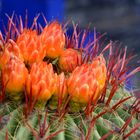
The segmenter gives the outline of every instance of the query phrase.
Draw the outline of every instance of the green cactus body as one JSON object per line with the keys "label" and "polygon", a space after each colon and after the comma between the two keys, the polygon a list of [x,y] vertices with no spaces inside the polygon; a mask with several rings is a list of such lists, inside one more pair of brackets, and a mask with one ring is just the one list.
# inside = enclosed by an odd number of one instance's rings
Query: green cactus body
{"label": "green cactus body", "polygon": [[[140,66],[131,70],[128,64],[133,57],[126,55],[126,48],[118,48],[121,46],[115,42],[111,42],[100,51],[100,38],[96,37],[96,31],[94,31],[94,39],[88,42],[84,48],[83,45],[86,38],[85,37],[88,31],[78,32],[77,25],[73,24],[73,29],[74,31],[72,37],[67,36],[66,30],[56,21],[49,23],[43,28],[41,26],[35,19],[31,28],[23,30],[21,16],[19,19],[15,16],[16,20],[15,21],[13,16],[8,18],[8,23],[12,23],[5,35],[0,34],[0,41],[2,44],[0,51],[0,66],[2,66],[0,72],[0,140],[140,140],[140,99],[132,95],[131,91],[126,91],[124,85],[126,80],[131,76],[140,71]],[[68,51],[71,58],[66,54],[67,50],[71,50],[74,54]],[[18,20],[20,28],[15,26],[18,24],[13,22]],[[107,59],[104,58],[103,54],[107,54]],[[67,62],[71,60],[73,62]],[[27,60],[29,64],[27,65]]]}

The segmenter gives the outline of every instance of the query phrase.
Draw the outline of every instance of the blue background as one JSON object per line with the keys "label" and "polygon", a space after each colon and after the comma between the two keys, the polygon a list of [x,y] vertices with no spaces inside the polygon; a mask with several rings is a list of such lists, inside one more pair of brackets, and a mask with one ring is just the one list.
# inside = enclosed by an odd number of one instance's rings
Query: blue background
{"label": "blue background", "polygon": [[[10,17],[12,15],[13,11],[18,15],[21,15],[24,19],[26,11],[27,10],[28,12],[28,18],[31,19],[27,22],[29,22],[29,25],[31,25],[33,18],[39,13],[43,13],[47,19],[49,21],[50,21],[54,18],[60,20],[58,21],[62,21],[64,16],[64,4],[63,0],[1,0],[0,3],[1,3],[0,12],[0,23],[4,22],[5,24],[7,20],[7,17],[5,15],[6,12]],[[44,24],[44,22],[43,18],[39,17],[38,21],[42,24]],[[0,27],[1,29],[2,27],[2,26]]]}

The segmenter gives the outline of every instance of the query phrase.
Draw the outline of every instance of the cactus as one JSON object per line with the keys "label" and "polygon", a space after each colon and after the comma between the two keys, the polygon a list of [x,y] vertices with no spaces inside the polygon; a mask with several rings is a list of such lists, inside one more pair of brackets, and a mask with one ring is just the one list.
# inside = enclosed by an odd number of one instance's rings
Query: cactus
{"label": "cactus", "polygon": [[1,68],[0,77],[0,140],[83,140],[140,140],[140,99],[135,96],[129,91],[125,90],[125,83],[128,78],[140,71],[140,66],[136,67],[129,65],[129,62],[135,57],[131,54],[127,56],[127,49],[122,47],[118,42],[110,42],[102,48],[102,39],[105,35],[98,35],[94,29],[94,40],[89,40],[85,46],[84,44],[88,33],[88,29],[83,32],[77,30],[77,25],[73,24],[73,32],[72,37],[68,37],[66,31],[66,25],[62,25],[56,21],[49,23],[43,28],[37,21],[38,15],[34,20],[33,24],[29,29],[27,26],[23,27],[23,21],[21,17],[15,16],[16,20],[15,21],[13,16],[8,18],[8,25],[5,34],[0,33],[0,64]]}

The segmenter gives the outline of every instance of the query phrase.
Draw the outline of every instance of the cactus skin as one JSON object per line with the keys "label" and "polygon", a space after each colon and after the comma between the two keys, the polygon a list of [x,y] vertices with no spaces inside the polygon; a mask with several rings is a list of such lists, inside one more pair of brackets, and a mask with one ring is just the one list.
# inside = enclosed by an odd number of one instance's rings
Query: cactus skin
{"label": "cactus skin", "polygon": [[[110,42],[103,50],[99,50],[99,38],[96,38],[96,32],[94,32],[94,40],[88,42],[85,48],[82,47],[87,30],[82,34],[78,33],[77,26],[73,22],[74,31],[71,39],[64,32],[61,25],[56,21],[46,25],[44,30],[41,25],[39,29],[36,25],[40,25],[36,21],[38,17],[35,17],[33,24],[31,28],[23,27],[22,18],[19,18],[20,28],[14,24],[13,15],[10,19],[8,15],[9,24],[13,19],[13,24],[7,27],[9,28],[4,38],[0,32],[0,42],[2,42],[2,47],[0,43],[0,67],[1,65],[0,82],[0,140],[65,140],[140,140],[140,99],[134,96],[129,92],[124,89],[124,83],[129,77],[140,71],[140,66],[131,70],[129,68],[128,63],[133,57],[126,54],[126,49],[119,48],[120,45],[115,42]],[[80,63],[76,63],[74,69],[62,68],[60,62],[62,54],[75,48],[81,54]],[[108,50],[108,55],[106,60],[104,59],[103,54]],[[76,60],[74,59],[72,54],[72,61]],[[20,103],[16,101],[20,99]],[[16,15],[16,21],[18,20]],[[69,62],[69,58],[66,58]],[[21,91],[24,94],[20,94]],[[22,43],[24,44],[22,48]]]}
{"label": "cactus skin", "polygon": [[[54,133],[60,131],[58,134],[53,136],[52,139],[61,140],[65,140],[69,139],[72,140],[74,139],[81,140],[83,136],[83,138],[86,139],[87,135],[89,129],[92,129],[92,135],[87,139],[91,140],[95,139],[99,139],[104,135],[113,130],[116,132],[105,139],[109,140],[114,139],[112,138],[123,140],[122,136],[123,132],[122,133],[122,134],[119,133],[120,129],[131,116],[131,113],[127,110],[123,108],[123,103],[118,109],[113,111],[111,113],[109,110],[103,115],[97,119],[93,129],[90,124],[92,118],[88,117],[86,118],[83,113],[75,113],[71,114],[67,113],[62,120],[60,116],[50,110],[47,110],[47,115],[44,114],[46,114],[46,110],[40,110],[38,115],[38,110],[34,110],[31,115],[29,115],[27,119],[21,117],[22,111],[22,107],[10,112],[10,121],[9,119],[8,124],[9,125],[5,124],[4,125],[0,132],[0,138],[4,140],[7,129],[8,131],[8,137],[12,139],[23,138],[21,137],[24,133],[24,138],[25,140],[32,139],[43,138],[45,139],[49,137]],[[102,112],[107,109],[103,104],[97,104],[99,105],[95,107],[95,110],[92,115],[93,115],[93,118]],[[134,117],[133,115],[131,123],[126,127],[128,128],[124,131],[124,135],[125,134],[132,129],[135,125],[139,123],[139,120]],[[113,99],[112,100],[112,106],[116,101],[116,99],[121,98],[125,95],[125,96],[129,93],[120,94],[121,89],[117,92],[117,96]],[[139,128],[136,132],[131,135],[130,134],[129,140],[134,139],[138,140],[139,138],[139,130],[140,132]],[[41,128],[42,128],[42,132],[48,127],[49,125],[49,130],[48,128],[46,132],[42,137],[40,136],[41,132]],[[12,110],[10,105],[5,105],[5,110],[9,111],[9,109]],[[131,105],[132,100],[130,100],[126,103]],[[43,130],[44,121],[45,123],[45,127]],[[36,131],[36,135],[35,136],[34,131]],[[4,115],[3,118],[5,117]],[[82,132],[81,130],[82,127]]]}

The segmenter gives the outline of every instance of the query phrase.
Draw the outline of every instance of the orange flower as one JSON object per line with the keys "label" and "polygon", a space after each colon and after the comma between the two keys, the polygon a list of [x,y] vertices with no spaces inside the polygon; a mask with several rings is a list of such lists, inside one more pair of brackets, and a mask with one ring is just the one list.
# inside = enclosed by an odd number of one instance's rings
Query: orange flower
{"label": "orange flower", "polygon": [[45,52],[46,53],[44,49],[41,45],[41,43],[40,39],[37,35],[37,31],[35,30],[33,31],[28,29],[24,29],[22,33],[20,34],[22,35],[19,35],[16,42],[19,47],[20,50],[23,56],[24,60],[25,63],[30,65],[31,64],[35,62],[39,62],[42,61],[45,56]]}
{"label": "orange flower", "polygon": [[23,62],[19,59],[16,57],[12,57],[14,58],[11,58],[2,70],[2,77],[3,85],[5,86],[6,94],[7,92],[9,96],[14,95],[16,96],[14,97],[12,98],[18,99],[18,96],[20,96],[20,93],[24,91],[25,82],[28,74],[28,71],[25,66]]}
{"label": "orange flower", "polygon": [[88,65],[83,65],[81,66],[76,68],[72,73],[72,74],[69,78],[67,83],[68,87],[68,93],[70,94],[72,102],[73,101],[79,103],[86,103],[84,104],[88,103],[91,98],[93,98],[93,101],[95,101],[97,96],[99,96],[99,86],[98,82],[94,76],[92,71]]}
{"label": "orange flower", "polygon": [[59,57],[62,53],[64,49],[65,41],[65,37],[61,26],[57,21],[53,21],[53,22],[46,26],[40,36],[42,44],[42,46],[46,48],[46,56],[50,58],[54,58],[52,59]]}
{"label": "orange flower", "polygon": [[57,76],[57,80],[56,89],[49,103],[51,108],[57,108],[57,106],[59,110],[64,104],[66,100],[68,94],[67,90],[66,79],[64,73],[61,73],[61,74]]}
{"label": "orange flower", "polygon": [[56,81],[57,75],[55,74],[54,73],[53,69],[52,64],[48,64],[45,62],[41,62],[37,63],[33,63],[33,65],[31,67],[30,74],[28,76],[26,84],[26,88],[28,95],[32,94],[32,97],[35,99],[43,101],[46,101],[51,98],[51,97],[54,93],[56,89]]}
{"label": "orange flower", "polygon": [[66,97],[67,96],[67,92],[66,79],[64,73],[61,73],[61,74],[57,76],[57,84],[56,91],[54,95],[55,97],[56,95],[59,99],[59,96],[61,98],[62,96],[62,99]]}
{"label": "orange flower", "polygon": [[71,100],[77,103],[81,103],[86,104],[92,99],[93,102],[96,102],[98,99],[101,93],[101,91],[105,83],[106,75],[106,70],[105,61],[103,57],[104,56],[100,56],[93,60],[92,64],[85,64],[76,68],[72,73],[70,77],[69,76],[67,84],[68,86],[68,93],[70,94],[71,98]]}
{"label": "orange flower", "polygon": [[9,40],[5,45],[4,49],[1,53],[0,51],[0,68],[3,69],[3,68],[10,59],[11,57],[15,56],[22,60],[23,62],[23,58],[21,53],[20,50],[17,45],[13,40]]}
{"label": "orange flower", "polygon": [[104,87],[106,78],[106,73],[107,71],[106,66],[106,62],[103,56],[104,55],[101,55],[97,57],[92,61],[91,66],[93,70],[95,75],[96,75],[96,78],[100,86],[100,90]]}
{"label": "orange flower", "polygon": [[61,69],[62,70],[68,72],[72,72],[77,66],[81,64],[82,58],[82,57],[79,52],[71,48],[69,48],[65,50],[64,51],[60,57],[59,62],[59,66]]}

